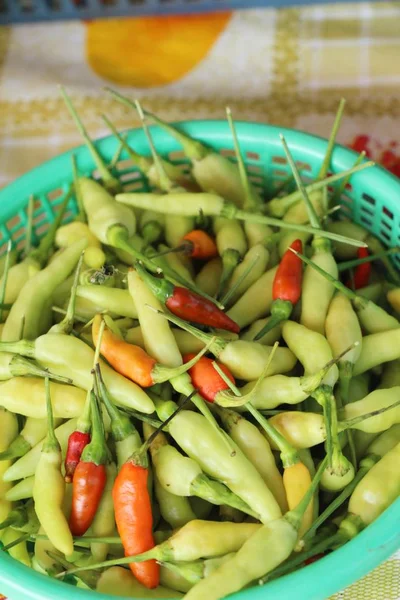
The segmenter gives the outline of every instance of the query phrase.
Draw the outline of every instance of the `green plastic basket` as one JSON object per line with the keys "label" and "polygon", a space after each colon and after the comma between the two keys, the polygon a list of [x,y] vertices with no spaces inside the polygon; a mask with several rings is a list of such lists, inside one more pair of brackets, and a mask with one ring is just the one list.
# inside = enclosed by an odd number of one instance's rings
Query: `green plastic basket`
{"label": "green plastic basket", "polygon": [[[231,597],[240,600],[322,600],[360,578],[400,548],[400,498],[375,522],[345,546],[299,572],[288,575],[265,586],[246,590]],[[0,228],[3,250],[10,237],[19,245],[23,245],[27,202],[32,193],[36,200],[34,215],[36,233],[39,237],[44,234],[54,217],[54,209],[61,201],[71,181],[71,153],[76,155],[79,172],[88,175],[93,174],[93,161],[86,147],[79,147],[45,163],[20,178],[0,192]],[[295,159],[311,179],[316,176],[326,150],[327,142],[320,138],[296,131],[257,124],[239,122],[235,125],[253,184],[271,190],[290,174],[278,133],[284,134]],[[381,167],[376,166],[354,175],[343,199],[343,213],[370,230],[387,246],[400,246],[400,182]],[[108,600],[117,598],[78,589],[46,577],[18,563],[5,554],[0,552],[0,591],[12,600]],[[231,134],[227,123],[222,121],[192,121],[179,124],[183,131],[230,156],[234,156]],[[114,172],[121,178],[126,190],[143,189],[146,183],[140,172],[130,163],[123,152]],[[152,132],[158,152],[185,167],[185,160],[178,143],[155,126]],[[356,153],[337,145],[332,156],[331,172],[342,171],[351,167],[356,159]],[[150,154],[143,130],[131,130],[127,137],[129,144],[141,154]],[[102,155],[110,162],[119,144],[112,136],[99,140],[97,145]],[[76,210],[73,198],[65,219],[71,219]]]}

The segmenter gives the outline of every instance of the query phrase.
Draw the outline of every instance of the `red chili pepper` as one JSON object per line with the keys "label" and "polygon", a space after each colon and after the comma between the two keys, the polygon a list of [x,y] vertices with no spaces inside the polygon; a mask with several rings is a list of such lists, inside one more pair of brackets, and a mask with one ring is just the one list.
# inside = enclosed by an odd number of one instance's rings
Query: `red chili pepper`
{"label": "red chili pepper", "polygon": [[309,558],[304,561],[304,565],[308,565],[313,563],[319,560],[325,556],[324,552],[319,554],[317,554],[314,556]]}
{"label": "red chili pepper", "polygon": [[65,460],[65,479],[66,483],[71,483],[77,466],[81,460],[81,456],[86,446],[90,443],[91,437],[90,435],[91,425],[90,415],[91,399],[90,393],[88,393],[82,414],[77,423],[76,429],[69,437]]}
{"label": "red chili pepper", "polygon": [[[346,286],[352,289],[356,290],[364,287],[368,285],[372,268],[372,262],[366,262],[357,266],[354,272],[353,281],[351,278],[347,281]],[[369,257],[369,253],[367,248],[362,247],[357,249],[357,255],[358,259]]]}
{"label": "red chili pepper", "polygon": [[185,254],[193,258],[207,260],[218,256],[218,250],[215,241],[207,233],[202,230],[193,230],[184,236],[183,239],[184,243],[182,245],[185,249]]}
{"label": "red chili pepper", "polygon": [[[122,467],[115,481],[113,489],[113,498],[116,524],[125,552],[125,556],[132,556],[149,550],[155,546],[152,529],[153,525],[152,507],[147,485],[148,477],[148,469],[146,465],[141,465],[137,458],[131,457]],[[159,586],[160,567],[154,559],[139,563],[130,563],[130,569],[138,581],[149,589]]]}
{"label": "red chili pepper", "polygon": [[367,157],[370,158],[372,154],[369,145],[370,141],[371,143],[371,138],[367,135],[362,134],[357,136],[356,136],[352,142],[351,143],[349,147],[359,153],[363,151],[365,152]]}
{"label": "red chili pepper", "polygon": [[[116,524],[124,548],[125,556],[134,556],[152,549],[155,545],[153,534],[153,522],[152,507],[148,487],[148,460],[147,451],[157,435],[169,422],[181,408],[178,408],[147,440],[138,451],[134,452],[122,467],[115,481],[113,488],[113,498]],[[129,564],[131,571],[140,583],[150,589],[159,586],[160,568],[154,558],[140,562],[133,562]],[[186,401],[191,400],[189,395]]]}
{"label": "red chili pepper", "polygon": [[[275,275],[272,292],[273,300],[271,307],[271,317],[265,325],[254,338],[255,340],[259,339],[281,322],[288,319],[292,311],[294,306],[299,300],[301,295],[302,275],[303,272],[301,259],[289,249],[284,254]],[[298,239],[291,244],[290,248],[302,254],[302,241]]]}
{"label": "red chili pepper", "polygon": [[[217,394],[222,391],[229,389],[228,385],[213,367],[213,360],[203,356],[194,366],[189,369],[189,373],[191,377],[193,385],[208,402],[213,403]],[[218,363],[221,369],[233,383],[235,383],[235,379],[226,366]],[[187,354],[183,356],[183,362],[186,363],[193,359],[196,356],[193,354]]]}
{"label": "red chili pepper", "polygon": [[142,278],[148,285],[156,297],[167,306],[170,311],[177,316],[185,320],[216,328],[227,330],[235,333],[239,333],[240,327],[212,302],[185,288],[174,285],[165,279],[159,279],[151,275],[138,263],[136,269]]}
{"label": "red chili pepper", "polygon": [[[127,343],[116,335],[106,326],[103,332],[101,343],[100,352],[117,372],[123,375],[143,387],[148,387],[157,383],[161,383],[180,376],[188,371],[191,365],[182,365],[174,368],[165,366],[156,362],[156,360],[147,354],[141,347]],[[97,314],[93,321],[92,330],[93,343],[97,346],[102,317]],[[198,357],[194,356],[194,363]]]}
{"label": "red chili pepper", "polygon": [[77,466],[73,478],[72,508],[69,522],[71,533],[75,536],[83,536],[89,528],[96,514],[104,489],[106,482],[106,464],[109,458],[109,453],[105,442],[103,426],[96,397],[92,391],[91,395],[92,421],[93,419],[92,435],[92,440],[86,447],[82,453],[81,460]]}
{"label": "red chili pepper", "polygon": [[65,460],[65,480],[67,483],[71,483],[77,466],[80,462],[83,451],[90,442],[91,437],[89,433],[85,433],[76,429],[69,437]]}

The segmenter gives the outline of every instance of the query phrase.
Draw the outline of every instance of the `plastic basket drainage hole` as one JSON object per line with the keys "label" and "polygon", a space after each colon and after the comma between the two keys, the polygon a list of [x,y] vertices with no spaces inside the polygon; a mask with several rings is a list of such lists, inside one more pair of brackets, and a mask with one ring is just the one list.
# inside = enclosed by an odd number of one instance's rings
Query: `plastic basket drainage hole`
{"label": "plastic basket drainage hole", "polygon": [[387,207],[383,207],[383,211],[382,211],[389,219],[393,220],[393,214]]}
{"label": "plastic basket drainage hole", "polygon": [[376,203],[376,201],[373,197],[366,193],[363,193],[362,196],[362,200],[364,200],[368,203],[372,205],[375,205]]}

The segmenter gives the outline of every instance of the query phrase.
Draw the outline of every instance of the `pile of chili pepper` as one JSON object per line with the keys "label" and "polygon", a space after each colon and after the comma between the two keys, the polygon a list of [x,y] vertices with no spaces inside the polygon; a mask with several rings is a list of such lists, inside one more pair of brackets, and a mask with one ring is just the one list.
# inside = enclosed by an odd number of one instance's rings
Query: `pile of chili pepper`
{"label": "pile of chili pepper", "polygon": [[[110,89],[115,100],[137,110],[150,146],[148,156],[140,156],[104,117],[121,147],[109,166],[90,139],[66,92],[62,92],[66,105],[93,157],[100,180],[81,176],[73,160],[71,183],[52,224],[36,248],[30,200],[25,248],[18,253],[10,243],[0,262],[0,549],[27,566],[70,585],[128,597],[161,597],[218,600],[255,582],[265,586],[272,579],[316,561],[347,542],[376,519],[400,495],[400,277],[389,258],[400,249],[387,249],[361,225],[339,218],[336,208],[352,174],[372,166],[360,156],[349,171],[327,176],[344,103],[340,104],[321,169],[312,182],[304,183],[284,138],[282,142],[290,174],[273,196],[265,196],[249,179],[230,110],[227,115],[238,162],[233,162]],[[153,121],[179,142],[188,161],[184,170],[157,153],[147,123]],[[128,157],[149,183],[147,192],[126,192],[115,167],[121,156]],[[73,197],[78,211],[74,221],[64,224],[66,206]]]}

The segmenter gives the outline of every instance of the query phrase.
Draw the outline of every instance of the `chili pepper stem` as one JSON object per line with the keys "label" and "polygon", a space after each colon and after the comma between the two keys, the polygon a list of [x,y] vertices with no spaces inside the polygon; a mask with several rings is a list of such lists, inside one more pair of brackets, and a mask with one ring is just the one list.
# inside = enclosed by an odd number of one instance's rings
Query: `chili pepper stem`
{"label": "chili pepper stem", "polygon": [[155,167],[157,171],[159,182],[160,187],[162,190],[167,192],[172,191],[175,186],[174,182],[171,181],[166,172],[163,166],[160,158],[154,146],[152,138],[148,129],[144,114],[139,100],[136,99],[134,102],[135,107],[141,121],[143,129],[149,144],[151,152]]}
{"label": "chili pepper stem", "polygon": [[[12,240],[10,239],[7,245],[5,264],[4,269],[0,293],[0,303],[2,304],[4,303],[7,285],[9,268],[10,268],[10,259],[12,247]],[[2,320],[3,313],[3,309],[1,306],[0,311],[0,323]]]}
{"label": "chili pepper stem", "polygon": [[71,186],[65,195],[61,203],[60,208],[54,220],[44,236],[40,241],[39,246],[31,251],[29,258],[37,262],[41,267],[45,264],[47,260],[54,243],[56,233],[62,222],[69,200],[71,199],[73,190]]}
{"label": "chili pepper stem", "polygon": [[135,259],[141,263],[152,273],[160,274],[163,273],[165,277],[180,284],[217,305],[219,308],[223,308],[220,303],[198,288],[166,265],[162,269],[154,264],[152,260],[136,249],[130,244],[127,230],[123,227],[118,225],[110,228],[107,235],[110,245],[125,251],[132,255]]}
{"label": "chili pepper stem", "polygon": [[[200,160],[206,156],[210,151],[199,142],[197,140],[193,140],[177,129],[161,120],[155,115],[147,111],[145,111],[146,116],[149,116],[152,120],[178,140],[182,145],[188,157],[194,160]],[[108,87],[103,88],[120,102],[131,108],[136,109],[135,103],[128,98]]]}
{"label": "chili pepper stem", "polygon": [[332,418],[334,412],[336,415],[336,408],[333,395],[330,386],[321,385],[312,393],[312,397],[322,406],[324,416],[326,432],[326,449],[328,457],[328,464],[329,468],[334,468],[333,462],[334,448],[336,445],[336,441],[334,438]]}
{"label": "chili pepper stem", "polygon": [[365,299],[357,294],[353,291],[348,288],[334,277],[311,260],[304,255],[291,248],[289,248],[292,252],[298,256],[305,263],[313,268],[321,275],[327,280],[331,282],[337,290],[343,293],[353,304],[356,309],[359,310],[366,307],[369,302]]}
{"label": "chili pepper stem", "polygon": [[225,445],[226,445],[231,453],[234,449],[231,440],[219,426],[216,421],[205,400],[194,389],[190,382],[190,378],[182,375],[181,376],[170,379],[170,383],[176,391],[190,397],[193,403],[199,411],[207,420],[223,440]]}
{"label": "chili pepper stem", "polygon": [[75,272],[73,284],[71,288],[71,293],[67,308],[66,314],[65,315],[61,322],[55,325],[50,329],[49,333],[56,333],[68,335],[70,334],[73,328],[75,316],[76,295],[79,282],[79,278],[81,270],[83,260],[84,256],[84,251],[80,257]]}
{"label": "chili pepper stem", "polygon": [[278,219],[248,212],[237,209],[234,205],[226,204],[221,212],[221,217],[234,218],[245,221],[264,224],[283,229],[293,230],[299,232],[303,232],[308,233],[333,240],[349,244],[350,245],[358,247],[366,247],[366,243],[359,240],[354,240],[338,234],[327,231],[317,229],[311,226],[288,222]]}
{"label": "chili pepper stem", "polygon": [[120,181],[113,177],[104,161],[100,155],[88,134],[63,86],[59,86],[59,89],[68,110],[79,132],[84,140],[95,163],[105,186],[108,190],[116,192],[121,189]]}
{"label": "chili pepper stem", "polygon": [[185,373],[197,363],[203,355],[207,353],[214,342],[216,338],[212,338],[208,343],[201,351],[197,353],[195,357],[183,365],[173,368],[158,364],[153,367],[152,376],[154,383],[162,383],[170,380],[173,378],[179,377],[181,374]]}
{"label": "chili pepper stem", "polygon": [[243,206],[245,210],[256,210],[262,202],[261,197],[255,192],[250,183],[240,148],[239,141],[237,135],[230,108],[226,106],[226,114],[228,123],[231,131],[234,144],[235,153],[237,160],[238,168],[241,182],[244,192],[245,201]]}
{"label": "chili pepper stem", "polygon": [[[374,166],[375,162],[369,161],[362,164],[357,163],[351,168],[342,172],[334,174],[323,179],[318,179],[305,187],[308,194],[321,190],[340,180],[348,182],[349,178],[354,174],[364,169]],[[267,205],[267,209],[270,214],[274,214],[278,216],[283,216],[288,208],[300,201],[302,197],[300,191],[297,190],[284,197],[277,197],[272,199]]]}
{"label": "chili pepper stem", "polygon": [[297,506],[293,510],[289,511],[285,514],[283,518],[289,522],[295,529],[299,530],[301,525],[302,520],[305,512],[312,499],[319,484],[322,475],[327,465],[328,459],[327,455],[321,462],[319,467],[312,481],[310,486]]}
{"label": "chili pepper stem", "polygon": [[365,257],[347,261],[342,262],[338,264],[338,268],[339,272],[356,267],[360,265],[378,260],[384,257],[389,257],[387,256],[395,255],[400,253],[400,247],[394,247],[382,252],[380,252],[375,254],[371,254]]}
{"label": "chili pepper stem", "polygon": [[259,260],[259,256],[257,256],[253,262],[246,269],[237,280],[221,299],[221,303],[223,306],[227,306],[229,302],[232,297],[236,292],[239,287],[248,276]]}
{"label": "chili pepper stem", "polygon": [[78,183],[79,177],[76,160],[75,154],[72,154],[71,157],[73,177],[75,195],[78,208],[78,213],[75,220],[85,223],[87,222],[86,215],[82,198],[82,195],[80,187]]}
{"label": "chili pepper stem", "polygon": [[290,572],[302,564],[308,559],[313,557],[317,554],[323,553],[327,550],[331,548],[332,544],[337,543],[337,534],[321,541],[308,550],[298,553],[295,557],[288,560],[262,578],[258,580],[258,585],[263,585],[274,579],[282,576]]}
{"label": "chili pepper stem", "polygon": [[280,138],[284,149],[287,160],[291,168],[296,184],[306,206],[310,224],[317,229],[321,229],[321,224],[319,220],[316,212],[310,200],[304,185],[301,179],[300,174],[298,170],[294,160],[291,154],[284,136],[280,133]]}
{"label": "chili pepper stem", "polygon": [[221,298],[220,297],[231,277],[235,269],[239,263],[241,259],[240,255],[238,251],[232,248],[229,248],[222,253],[222,264],[223,268],[217,292],[217,298]]}
{"label": "chili pepper stem", "polygon": [[[338,408],[341,408],[341,405],[346,405],[349,401],[349,392],[350,382],[352,377],[354,364],[349,361],[341,361],[338,366],[339,370],[339,397]],[[357,459],[355,446],[353,436],[351,431],[349,428],[346,432],[350,453],[351,462],[354,468],[357,469]]]}
{"label": "chili pepper stem", "polygon": [[45,379],[46,405],[47,410],[48,430],[42,449],[42,452],[61,451],[60,445],[55,435],[54,426],[54,419],[52,405],[51,401],[50,386],[50,381],[47,376]]}
{"label": "chili pepper stem", "polygon": [[101,116],[106,125],[108,126],[114,135],[119,141],[122,147],[127,153],[130,159],[138,168],[146,174],[151,166],[151,160],[144,156],[139,155],[132,149],[124,138],[117,130],[113,124],[108,118],[105,114],[101,115]]}
{"label": "chili pepper stem", "polygon": [[[202,331],[176,316],[171,313],[157,310],[150,306],[148,308],[161,315],[169,321],[175,324],[203,342],[204,344],[208,345],[209,349],[214,355],[218,357],[227,345],[227,342],[222,338],[213,336],[210,334]],[[0,350],[1,348],[1,341],[0,343]]]}
{"label": "chili pepper stem", "polygon": [[274,300],[271,306],[271,317],[261,330],[258,332],[254,338],[254,341],[257,341],[263,337],[267,333],[283,321],[288,320],[293,310],[293,306],[291,302],[286,300],[276,299],[278,300]]}
{"label": "chili pepper stem", "polygon": [[[251,402],[247,401],[246,406],[248,410],[261,426],[267,434],[274,442],[279,449],[284,467],[290,466],[299,462],[298,453],[284,437],[280,432],[278,432],[258,410],[252,406]],[[236,387],[225,373],[216,362],[212,362],[214,368],[236,396],[241,396],[240,390]],[[266,375],[269,366],[272,360],[274,352],[279,344],[276,343],[273,350],[270,355],[266,366],[256,385],[247,397],[251,397],[254,393],[258,385]]]}
{"label": "chili pepper stem", "polygon": [[400,399],[395,402],[387,407],[375,410],[368,413],[338,422],[338,432],[344,431],[349,428],[353,428],[357,425],[368,419],[381,414],[385,413],[385,412],[394,408],[400,404]]}
{"label": "chili pepper stem", "polygon": [[368,462],[363,460],[363,466],[359,469],[354,478],[331,503],[326,508],[317,518],[312,525],[304,535],[302,539],[304,544],[312,538],[315,532],[347,499],[361,480],[372,467],[379,459],[379,457],[368,457]]}
{"label": "chili pepper stem", "polygon": [[138,450],[134,452],[128,460],[134,464],[134,465],[142,467],[146,469],[148,468],[148,459],[147,452],[150,447],[159,433],[163,431],[163,430],[176,415],[183,409],[184,405],[192,399],[196,393],[196,390],[193,390],[185,399],[182,403],[147,439]]}
{"label": "chili pepper stem", "polygon": [[29,375],[43,378],[47,377],[55,381],[63,383],[71,384],[72,380],[68,377],[52,373],[46,368],[42,368],[31,362],[27,360],[22,356],[15,355],[12,359],[10,366],[10,370],[15,377]]}

